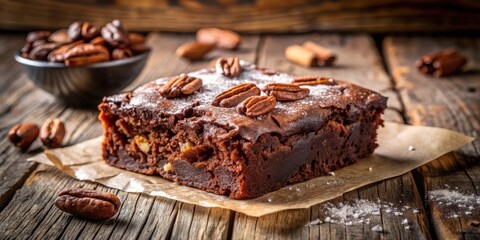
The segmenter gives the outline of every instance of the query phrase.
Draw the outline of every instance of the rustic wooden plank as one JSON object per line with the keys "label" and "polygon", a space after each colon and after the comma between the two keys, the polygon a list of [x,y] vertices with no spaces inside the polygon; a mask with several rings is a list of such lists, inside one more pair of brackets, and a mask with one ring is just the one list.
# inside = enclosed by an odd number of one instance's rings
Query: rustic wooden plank
{"label": "rustic wooden plank", "polygon": [[[32,175],[7,206],[0,214],[0,232],[8,236],[14,236],[20,238],[36,238],[89,239],[93,238],[102,239],[140,239],[159,238],[164,239],[187,233],[187,237],[219,238],[224,239],[228,237],[230,229],[233,213],[227,210],[202,208],[180,203],[160,197],[156,198],[148,196],[123,192],[107,188],[97,184],[78,182],[50,167],[39,166],[36,172]],[[55,103],[53,98],[30,85],[29,94],[12,101],[8,111],[0,120],[5,127],[20,121],[31,119],[40,123],[50,116],[57,116],[65,120],[67,129],[65,144],[73,144],[99,135],[103,132],[97,118],[98,112],[94,110],[82,110],[66,108]],[[246,60],[255,61],[259,37],[253,36],[245,37],[242,49],[237,52],[215,50],[204,61],[192,62],[174,57],[174,50],[184,42],[194,40],[194,35],[168,34],[152,34],[148,39],[149,43],[154,48],[146,69],[140,76],[138,80],[132,84],[131,88],[160,77],[171,76],[184,72],[192,71],[208,66],[211,59],[222,55],[237,55]],[[73,187],[81,183],[85,188],[96,189],[113,192],[119,196],[123,203],[122,207],[117,215],[111,220],[100,222],[88,222],[62,213],[53,206],[52,202],[57,193],[66,187]],[[6,85],[13,91],[5,91],[7,97],[20,94],[25,91],[16,90],[17,86]],[[21,74],[17,78],[29,85],[25,75]],[[20,153],[19,157],[23,162],[27,155]],[[6,161],[16,161],[10,156],[5,156]],[[40,102],[36,99],[43,99],[38,105],[31,102]],[[10,147],[8,143],[4,142],[4,147]],[[34,145],[34,149],[39,149],[40,145]],[[20,83],[17,88],[22,88]]]}
{"label": "rustic wooden plank", "polygon": [[25,29],[34,28],[47,29],[63,28],[75,20],[87,20],[97,24],[102,24],[112,19],[121,17],[129,28],[137,30],[150,31],[154,30],[167,31],[195,31],[200,27],[216,26],[246,32],[294,32],[320,30],[367,31],[377,32],[412,31],[462,31],[473,30],[478,32],[480,28],[476,23],[480,22],[480,18],[477,13],[480,8],[479,3],[473,0],[455,1],[433,1],[425,0],[404,2],[400,0],[378,1],[350,1],[346,0],[334,1],[321,0],[286,1],[264,0],[221,1],[166,0],[158,1],[147,0],[133,1],[82,1],[78,2],[47,0],[14,1],[0,0],[0,28],[7,29]]}
{"label": "rustic wooden plank", "polygon": [[[435,126],[458,131],[477,138],[474,142],[458,150],[444,156],[420,168],[419,171],[425,192],[444,189],[449,189],[480,196],[480,166],[478,162],[480,154],[480,142],[478,138],[480,131],[480,96],[478,92],[480,88],[480,75],[478,71],[480,67],[480,39],[474,37],[470,38],[422,37],[387,37],[384,42],[385,54],[404,103],[407,120],[413,124]],[[420,74],[414,67],[414,62],[422,55],[433,51],[437,51],[450,47],[456,47],[469,58],[467,69],[464,73],[438,79]],[[460,214],[460,218],[452,218],[448,216],[450,211],[460,211],[443,206],[434,201],[427,201],[437,235],[442,239],[473,238],[480,238],[480,228],[472,226],[471,222],[479,219],[480,213],[476,208],[471,215]]]}
{"label": "rustic wooden plank", "polygon": [[[0,73],[2,77],[2,81],[0,81],[0,100],[2,103],[0,107],[0,179],[3,179],[0,182],[0,210],[4,208],[13,195],[15,190],[22,185],[29,173],[31,173],[36,165],[32,163],[28,163],[22,158],[31,154],[24,154],[12,146],[7,139],[7,134],[14,122],[10,121],[9,117],[16,119],[21,119],[33,112],[29,111],[20,111],[11,105],[15,102],[21,102],[21,96],[29,95],[33,89],[33,85],[27,81],[27,79],[21,76],[20,66],[13,61],[13,55],[23,44],[24,36],[14,35],[7,35],[0,37]],[[37,107],[42,101],[38,101],[31,103],[32,107]],[[33,145],[32,149],[38,148],[38,145]]]}
{"label": "rustic wooden plank", "polygon": [[[419,193],[416,189],[412,176],[408,173],[402,176],[377,183],[347,193],[342,197],[327,202],[334,204],[348,204],[360,199],[375,202],[379,199],[383,201],[418,208],[420,212],[416,215],[406,214],[401,218],[389,214],[370,217],[370,224],[354,224],[350,226],[341,224],[325,223],[309,227],[304,226],[309,222],[319,219],[323,221],[327,216],[324,211],[325,204],[320,204],[308,209],[281,212],[258,218],[250,217],[236,213],[233,234],[233,239],[258,239],[267,236],[280,239],[375,239],[381,238],[394,239],[431,239],[428,224]],[[273,68],[295,74],[304,75],[321,75],[349,81],[375,90],[390,96],[388,107],[391,112],[384,117],[388,120],[403,122],[400,113],[403,109],[392,82],[385,70],[378,52],[373,41],[369,36],[361,35],[310,34],[308,35],[282,36],[269,36],[264,39],[265,45],[261,45],[258,66]],[[324,68],[306,68],[294,65],[284,58],[283,52],[286,47],[293,44],[300,44],[308,40],[312,40],[335,51],[338,55],[338,63],[336,67]],[[406,230],[400,221],[407,217],[414,231]],[[372,232],[372,227],[377,224],[381,225],[384,229],[383,233]],[[401,191],[394,191],[400,187]]]}

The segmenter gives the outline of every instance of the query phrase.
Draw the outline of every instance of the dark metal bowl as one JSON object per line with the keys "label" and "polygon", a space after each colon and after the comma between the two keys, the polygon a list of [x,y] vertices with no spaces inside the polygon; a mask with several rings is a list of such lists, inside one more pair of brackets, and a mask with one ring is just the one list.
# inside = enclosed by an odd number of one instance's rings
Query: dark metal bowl
{"label": "dark metal bowl", "polygon": [[117,93],[133,82],[140,73],[143,68],[150,53],[150,49],[147,52],[125,59],[103,62],[90,65],[74,67],[68,67],[61,63],[55,63],[33,60],[22,57],[18,51],[15,56],[16,61],[20,63],[28,77],[39,87],[53,95],[61,102],[68,106],[85,107],[90,107],[95,106],[100,103],[103,97]]}

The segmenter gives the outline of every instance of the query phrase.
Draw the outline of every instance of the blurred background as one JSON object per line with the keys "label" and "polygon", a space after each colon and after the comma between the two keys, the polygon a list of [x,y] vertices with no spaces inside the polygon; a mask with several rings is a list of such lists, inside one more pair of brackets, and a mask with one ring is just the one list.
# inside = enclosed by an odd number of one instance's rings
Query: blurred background
{"label": "blurred background", "polygon": [[134,0],[79,0],[75,1],[59,0],[0,0],[0,29],[5,31],[48,29],[64,28],[74,21],[87,21],[100,26],[116,18],[121,18],[126,28],[135,31],[153,31],[194,32],[200,28],[212,26],[234,30],[243,33],[276,33],[321,31],[366,32],[376,33],[409,32],[478,32],[480,28],[480,0],[364,0],[360,1],[350,0]]}

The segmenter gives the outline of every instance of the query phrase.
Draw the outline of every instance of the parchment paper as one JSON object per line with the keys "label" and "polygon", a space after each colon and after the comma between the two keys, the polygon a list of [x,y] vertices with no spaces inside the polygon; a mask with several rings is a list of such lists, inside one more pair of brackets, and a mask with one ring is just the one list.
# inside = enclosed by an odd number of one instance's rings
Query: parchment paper
{"label": "parchment paper", "polygon": [[100,144],[103,138],[101,137],[90,140],[71,146],[59,149],[47,150],[42,154],[37,155],[28,160],[54,166],[75,179],[91,181],[128,192],[140,192],[155,196],[160,196],[188,203],[209,207],[220,207],[240,212],[250,216],[256,217],[284,210],[306,208],[314,205],[340,196],[344,193],[374,182],[401,175],[414,169],[442,155],[473,141],[473,138],[448,130],[437,128],[418,126],[411,126],[387,122],[384,128],[379,129],[378,136],[379,145],[374,154],[361,160],[357,163],[336,171],[333,175],[322,176],[305,182],[288,186],[276,191],[251,200],[235,200],[177,184],[157,176],[149,176],[135,173],[115,168],[104,163],[101,158]]}

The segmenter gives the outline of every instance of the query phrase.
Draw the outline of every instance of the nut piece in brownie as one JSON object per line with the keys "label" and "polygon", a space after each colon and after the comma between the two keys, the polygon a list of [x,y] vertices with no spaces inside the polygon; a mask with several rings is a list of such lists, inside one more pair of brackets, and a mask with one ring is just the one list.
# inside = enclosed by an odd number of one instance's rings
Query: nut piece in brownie
{"label": "nut piece in brownie", "polygon": [[289,184],[308,180],[354,163],[359,159],[373,152],[376,147],[376,129],[383,123],[381,115],[386,107],[386,98],[377,93],[343,81],[317,77],[299,77],[260,68],[242,61],[221,61],[239,63],[238,75],[225,74],[224,68],[206,69],[170,78],[158,79],[131,92],[108,97],[98,106],[101,112],[99,117],[103,124],[105,137],[102,147],[104,160],[110,165],[140,173],[159,176],[179,183],[236,199],[252,198],[278,189]]}

